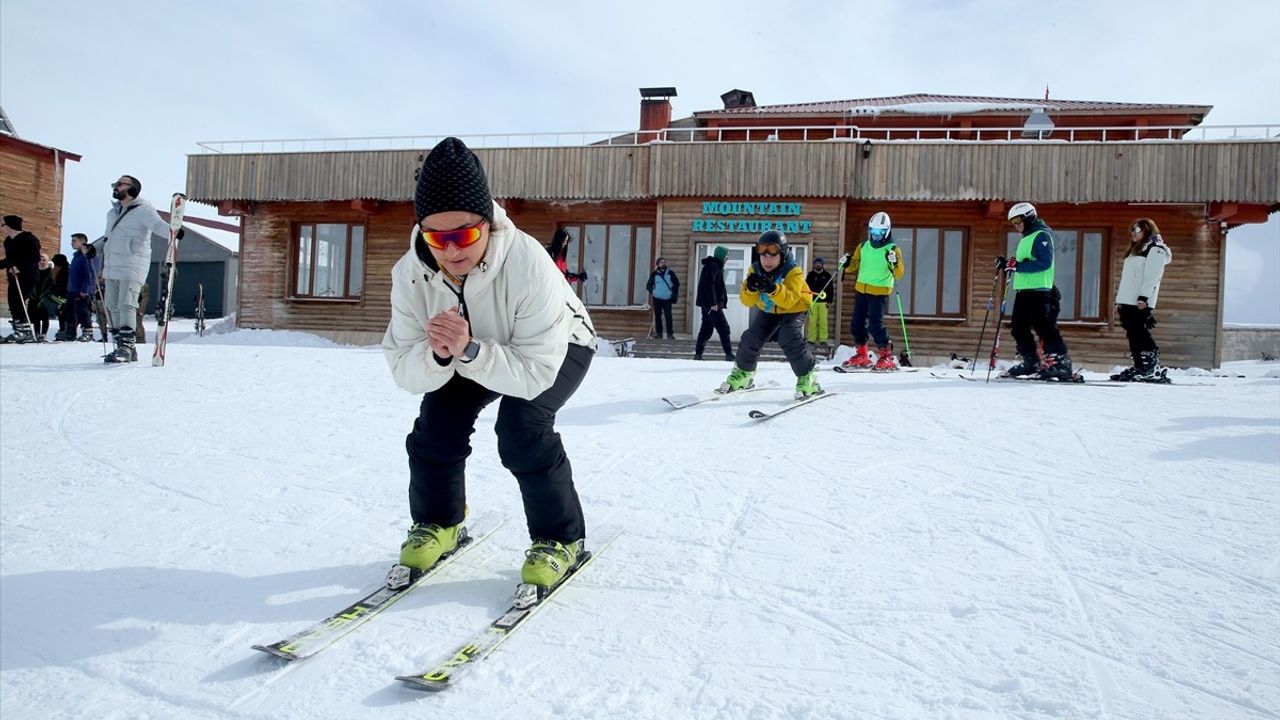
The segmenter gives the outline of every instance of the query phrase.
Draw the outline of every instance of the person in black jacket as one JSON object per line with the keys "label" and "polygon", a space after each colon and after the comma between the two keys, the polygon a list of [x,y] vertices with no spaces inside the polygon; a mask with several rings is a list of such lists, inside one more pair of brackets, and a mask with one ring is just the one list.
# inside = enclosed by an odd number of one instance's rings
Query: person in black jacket
{"label": "person in black jacket", "polygon": [[31,323],[31,306],[38,276],[38,266],[40,255],[40,242],[35,235],[22,229],[23,219],[15,215],[4,215],[0,227],[5,237],[4,243],[5,257],[0,262],[0,268],[5,269],[8,280],[8,303],[12,319],[13,332],[0,341],[7,343],[19,343],[36,342]]}
{"label": "person in black jacket", "polygon": [[835,294],[830,287],[832,274],[824,269],[824,258],[816,257],[813,262],[812,270],[806,275],[806,283],[814,297],[809,312],[808,325],[806,333],[807,342],[811,345],[819,344],[825,347],[828,343],[828,324],[829,308],[834,299]]}
{"label": "person in black jacket", "polygon": [[701,324],[696,341],[695,360],[702,360],[704,350],[713,330],[717,332],[724,351],[725,360],[735,360],[730,339],[730,330],[725,313],[727,294],[723,270],[728,251],[725,246],[716,246],[712,256],[704,258],[697,286],[695,302],[701,311]]}

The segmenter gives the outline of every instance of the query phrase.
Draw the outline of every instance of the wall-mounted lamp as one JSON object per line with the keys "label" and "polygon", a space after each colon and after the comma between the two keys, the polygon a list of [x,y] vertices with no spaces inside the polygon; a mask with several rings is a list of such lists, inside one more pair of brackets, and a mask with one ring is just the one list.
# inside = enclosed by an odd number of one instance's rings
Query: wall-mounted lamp
{"label": "wall-mounted lamp", "polygon": [[862,144],[861,154],[863,159],[869,159],[872,151],[871,142],[870,140],[865,140]]}

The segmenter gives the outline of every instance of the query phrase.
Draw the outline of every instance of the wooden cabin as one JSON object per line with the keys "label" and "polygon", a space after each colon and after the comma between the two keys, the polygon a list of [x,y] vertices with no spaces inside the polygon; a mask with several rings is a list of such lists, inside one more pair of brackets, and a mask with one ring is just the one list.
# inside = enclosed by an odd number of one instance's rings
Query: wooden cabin
{"label": "wooden cabin", "polygon": [[[66,161],[81,161],[80,155],[18,137],[11,120],[0,107],[0,215],[16,215],[23,218],[23,229],[31,232],[40,239],[42,248],[51,256],[57,253],[61,242]],[[8,317],[7,299],[0,296],[1,313]]]}
{"label": "wooden cabin", "polygon": [[[726,92],[723,108],[672,121],[669,88],[643,90],[640,130],[574,146],[477,148],[494,192],[518,226],[545,242],[562,226],[572,235],[570,266],[590,277],[580,290],[603,337],[644,337],[652,322],[643,285],[657,257],[664,256],[685,285],[676,315],[677,332],[694,333],[700,316],[690,302],[700,260],[721,244],[729,248],[728,279],[740,279],[756,236],[764,229],[783,228],[805,268],[819,255],[830,266],[865,237],[866,222],[875,211],[888,211],[908,264],[898,290],[914,356],[973,355],[995,279],[994,261],[1011,243],[1005,212],[1014,202],[1032,201],[1057,236],[1057,280],[1065,299],[1060,323],[1076,364],[1103,369],[1124,361],[1127,343],[1111,307],[1130,225],[1139,216],[1155,220],[1175,255],[1162,286],[1157,313],[1163,362],[1177,366],[1216,366],[1220,360],[1226,230],[1239,224],[1263,222],[1280,207],[1280,138],[1196,138],[1208,106],[910,96],[758,108],[745,90]],[[434,138],[413,149],[305,152],[210,153],[188,158],[189,197],[242,217],[239,322],[242,326],[306,330],[357,343],[377,341],[389,318],[390,267],[409,248],[415,171]],[[852,282],[843,282],[832,319],[832,337],[847,343]],[[745,326],[745,308],[729,319],[736,336]]]}

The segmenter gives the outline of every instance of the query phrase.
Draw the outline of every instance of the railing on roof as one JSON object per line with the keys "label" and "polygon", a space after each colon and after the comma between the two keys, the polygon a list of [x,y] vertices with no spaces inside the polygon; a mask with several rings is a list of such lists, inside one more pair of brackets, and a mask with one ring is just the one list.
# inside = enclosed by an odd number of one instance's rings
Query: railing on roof
{"label": "railing on roof", "polygon": [[[896,127],[864,128],[856,126],[812,126],[669,128],[659,130],[587,131],[529,133],[465,134],[454,135],[473,148],[538,147],[631,146],[660,142],[768,142],[863,141],[1058,142],[1161,140],[1191,141],[1280,140],[1280,123],[1271,124],[1216,125],[1058,127],[1047,131],[1026,131],[1021,126],[1000,128]],[[433,147],[448,134],[399,136],[209,141],[196,143],[204,152],[217,154],[329,152],[422,149]]]}

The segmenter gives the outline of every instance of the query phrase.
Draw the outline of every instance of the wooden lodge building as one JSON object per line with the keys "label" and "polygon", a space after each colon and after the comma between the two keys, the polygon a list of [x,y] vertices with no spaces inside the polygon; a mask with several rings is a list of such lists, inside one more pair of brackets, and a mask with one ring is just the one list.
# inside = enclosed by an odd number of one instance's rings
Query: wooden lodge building
{"label": "wooden lodge building", "polygon": [[[1273,125],[1254,138],[1212,138],[1202,124],[1209,106],[921,95],[758,107],[750,92],[735,90],[722,96],[723,107],[672,121],[672,88],[642,89],[640,130],[573,145],[486,146],[492,138],[460,136],[480,155],[496,197],[519,227],[546,243],[560,226],[574,237],[568,263],[590,275],[581,292],[602,337],[645,337],[652,322],[643,285],[656,257],[665,256],[685,288],[676,307],[677,332],[696,333],[699,316],[691,301],[701,259],[720,244],[730,248],[726,279],[740,282],[758,232],[775,227],[786,231],[803,268],[822,255],[829,266],[864,238],[866,222],[877,210],[889,212],[908,272],[898,286],[914,355],[923,358],[973,354],[996,276],[992,260],[1012,246],[1007,207],[1030,200],[1057,235],[1057,283],[1064,297],[1060,323],[1077,365],[1103,369],[1125,361],[1127,345],[1111,306],[1133,219],[1148,216],[1158,224],[1175,257],[1164,277],[1157,312],[1162,360],[1169,365],[1215,367],[1221,361],[1224,263],[1228,229],[1265,220],[1280,207],[1280,140]],[[224,147],[188,158],[188,196],[243,218],[237,323],[244,327],[308,330],[343,341],[377,342],[389,319],[390,268],[409,246],[415,171],[436,138],[420,138],[407,149],[231,153]],[[832,338],[847,343],[853,282],[845,281],[832,314]],[[746,309],[731,302],[734,335],[745,329]]]}

